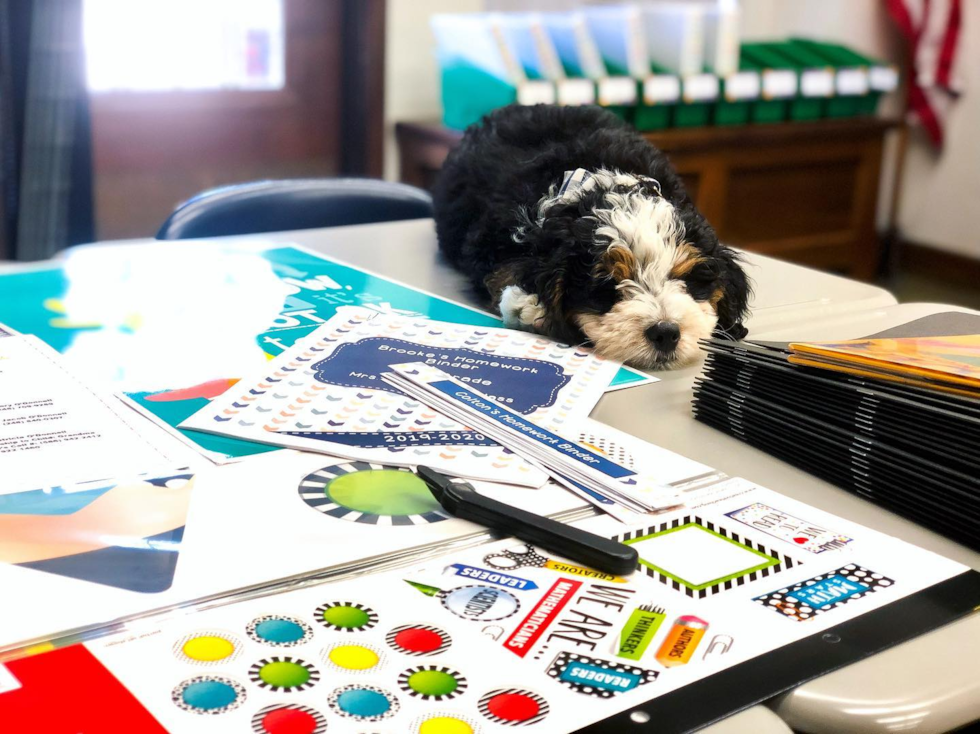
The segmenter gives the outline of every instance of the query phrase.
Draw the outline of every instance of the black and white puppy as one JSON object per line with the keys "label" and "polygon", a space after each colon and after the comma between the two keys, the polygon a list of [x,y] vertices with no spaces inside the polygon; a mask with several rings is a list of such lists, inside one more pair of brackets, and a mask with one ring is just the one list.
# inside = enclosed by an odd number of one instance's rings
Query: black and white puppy
{"label": "black and white puppy", "polygon": [[697,342],[717,328],[738,339],[746,333],[741,323],[747,312],[750,286],[736,253],[720,244],[712,228],[696,209],[664,154],[609,112],[596,107],[514,106],[499,109],[467,129],[460,145],[448,157],[434,189],[435,220],[441,251],[499,310],[507,326],[535,331],[568,343],[591,342],[600,355],[643,368],[667,368],[692,362],[699,352]]}

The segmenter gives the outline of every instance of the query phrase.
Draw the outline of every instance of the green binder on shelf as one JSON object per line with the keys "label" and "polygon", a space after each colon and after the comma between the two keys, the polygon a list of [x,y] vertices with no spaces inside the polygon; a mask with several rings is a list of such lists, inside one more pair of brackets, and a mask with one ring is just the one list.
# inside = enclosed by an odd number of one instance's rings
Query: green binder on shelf
{"label": "green binder on shelf", "polygon": [[725,76],[720,77],[720,93],[713,112],[713,124],[724,126],[745,124],[750,121],[752,106],[759,100],[761,93],[761,76],[758,70],[745,67]]}
{"label": "green binder on shelf", "polygon": [[799,38],[790,39],[798,47],[808,50],[821,58],[835,69],[835,83],[834,96],[826,102],[826,116],[830,118],[852,117],[857,115],[873,113],[877,102],[877,97],[870,97],[869,81],[867,65],[858,61],[851,51],[840,45]]}
{"label": "green binder on shelf", "polygon": [[800,78],[800,88],[796,103],[799,113],[799,119],[815,119],[827,116],[830,103],[836,92],[836,69],[820,55],[815,53],[807,46],[790,41],[777,43],[779,51],[798,66]]}
{"label": "green binder on shelf", "polygon": [[634,126],[641,131],[649,131],[665,129],[672,125],[675,111],[680,107],[681,93],[681,80],[677,75],[651,69],[650,73],[641,81],[641,98],[634,112]]}
{"label": "green binder on shelf", "polygon": [[751,123],[770,123],[781,122],[787,119],[789,112],[789,103],[796,95],[798,84],[798,75],[790,63],[782,57],[766,49],[763,44],[742,44],[740,63],[742,69],[754,71],[760,75],[761,88],[759,99],[751,105],[749,116]]}
{"label": "green binder on shelf", "polygon": [[899,75],[897,68],[892,64],[869,57],[841,44],[802,38],[792,38],[789,42],[809,49],[825,58],[837,68],[836,91],[837,96],[832,111],[828,116],[844,116],[843,112],[853,110],[853,114],[875,114],[879,100],[882,94],[893,91],[898,87]]}
{"label": "green binder on shelf", "polygon": [[681,102],[674,111],[674,126],[679,127],[695,127],[707,125],[711,122],[714,110],[719,97],[720,89],[720,81],[718,77],[709,73],[688,74],[681,78]]}

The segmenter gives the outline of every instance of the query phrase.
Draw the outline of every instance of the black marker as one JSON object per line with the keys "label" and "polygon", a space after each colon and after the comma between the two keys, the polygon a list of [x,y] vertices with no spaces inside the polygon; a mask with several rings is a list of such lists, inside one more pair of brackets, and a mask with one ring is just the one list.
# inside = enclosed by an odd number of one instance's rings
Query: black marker
{"label": "black marker", "polygon": [[569,559],[604,572],[620,575],[632,573],[638,565],[638,554],[634,548],[554,520],[519,509],[480,494],[465,480],[445,476],[428,467],[418,466],[417,473],[443,508],[453,516],[474,522],[506,535],[510,535]]}

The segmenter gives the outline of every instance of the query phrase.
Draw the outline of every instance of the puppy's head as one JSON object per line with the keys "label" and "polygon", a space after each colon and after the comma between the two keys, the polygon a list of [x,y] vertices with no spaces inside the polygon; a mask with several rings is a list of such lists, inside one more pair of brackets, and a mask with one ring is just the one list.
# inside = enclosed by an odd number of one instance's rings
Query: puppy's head
{"label": "puppy's head", "polygon": [[668,368],[689,363],[699,355],[698,340],[709,336],[716,327],[739,339],[745,332],[741,322],[746,312],[750,289],[735,252],[719,244],[715,233],[682,192],[671,200],[654,179],[609,171],[598,171],[580,188],[560,194],[554,191],[540,201],[534,216],[527,216],[514,238],[528,246],[528,257],[505,268],[494,280],[511,282],[537,295],[539,307],[535,328],[565,341],[589,340],[601,355],[643,368]]}

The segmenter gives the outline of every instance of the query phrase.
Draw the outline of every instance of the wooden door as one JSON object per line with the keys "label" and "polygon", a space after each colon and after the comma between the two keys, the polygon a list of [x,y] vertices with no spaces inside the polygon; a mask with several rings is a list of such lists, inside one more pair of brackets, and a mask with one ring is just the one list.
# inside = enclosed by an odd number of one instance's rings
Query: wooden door
{"label": "wooden door", "polygon": [[[224,184],[272,178],[333,176],[348,172],[380,174],[380,127],[381,71],[383,60],[383,0],[282,0],[283,78],[282,88],[175,91],[91,91],[93,158],[97,237],[103,239],[152,236],[177,204],[203,190]],[[365,66],[363,55],[344,38],[365,41],[365,34],[376,34],[367,41],[376,52]],[[368,162],[354,160],[348,143],[362,147]],[[363,120],[364,114],[378,115],[379,125]],[[194,24],[193,12],[185,21]],[[365,126],[372,133],[365,140]]]}

